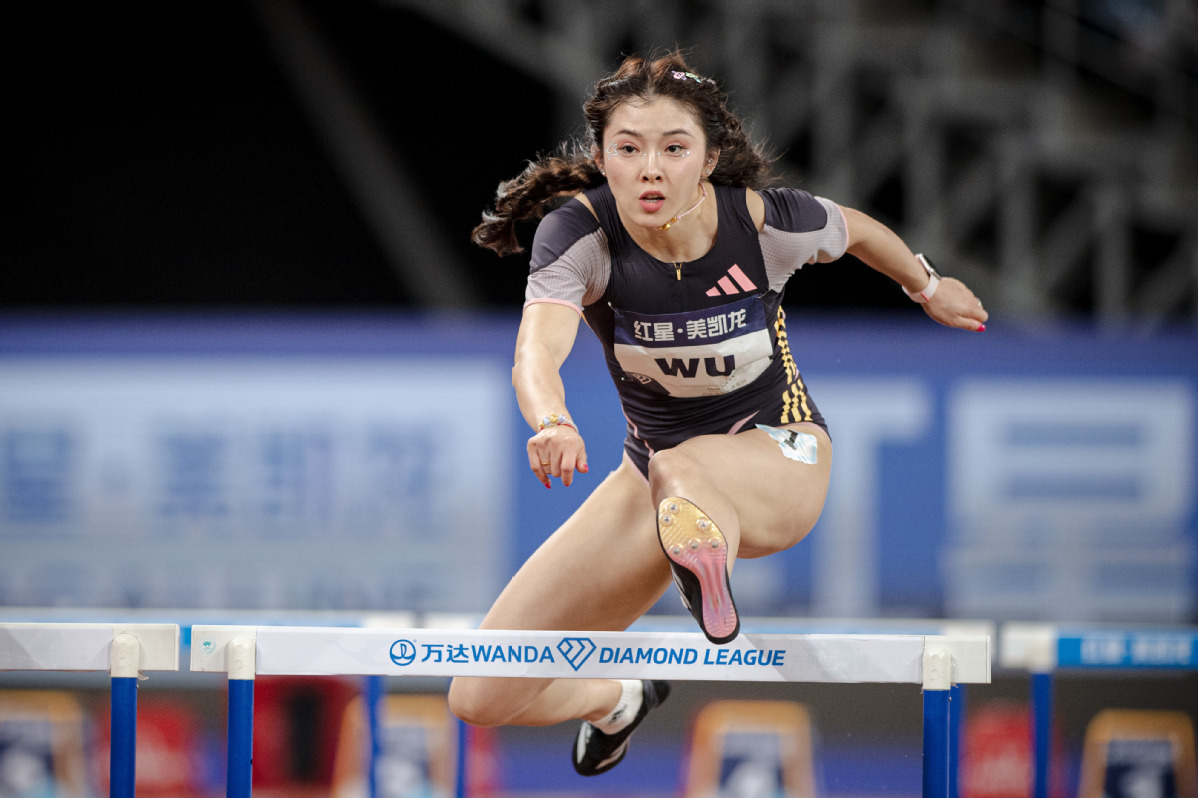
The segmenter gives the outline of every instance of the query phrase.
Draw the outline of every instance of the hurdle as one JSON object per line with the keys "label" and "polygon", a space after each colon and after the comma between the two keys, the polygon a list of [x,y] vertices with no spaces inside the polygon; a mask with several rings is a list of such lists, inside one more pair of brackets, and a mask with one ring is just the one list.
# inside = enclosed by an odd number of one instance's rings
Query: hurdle
{"label": "hurdle", "polygon": [[[998,624],[993,621],[978,619],[907,618],[823,618],[758,616],[744,619],[744,631],[781,634],[876,634],[961,637],[982,636],[996,640]],[[949,734],[950,756],[950,798],[959,796],[959,772],[966,703],[966,685],[954,682],[949,695],[950,715]],[[689,631],[693,629],[693,619],[688,615],[646,615],[635,621],[628,631]]]}
{"label": "hurdle", "polygon": [[999,663],[1001,667],[1028,671],[1031,681],[1033,764],[1033,798],[1048,798],[1052,763],[1051,742],[1053,715],[1054,673],[1060,670],[1071,669],[1095,670],[1198,669],[1198,627],[1162,627],[1064,626],[1042,623],[1006,623],[1000,629]]}
{"label": "hurdle", "polygon": [[410,628],[345,628],[254,626],[196,626],[192,627],[190,669],[195,672],[225,672],[229,682],[227,798],[247,798],[251,795],[253,684],[257,675],[389,676],[652,679],[708,681],[915,684],[923,688],[923,795],[927,798],[949,798],[952,750],[950,743],[950,691],[953,685],[991,682],[990,637],[980,636],[853,634],[790,634],[744,633],[727,645],[714,646],[698,633],[646,632],[569,632]]}
{"label": "hurdle", "polygon": [[179,671],[179,626],[174,624],[26,623],[0,623],[0,671],[76,671],[85,672],[108,671],[111,678],[111,696],[110,798],[133,798],[135,793],[137,685],[144,671]]}

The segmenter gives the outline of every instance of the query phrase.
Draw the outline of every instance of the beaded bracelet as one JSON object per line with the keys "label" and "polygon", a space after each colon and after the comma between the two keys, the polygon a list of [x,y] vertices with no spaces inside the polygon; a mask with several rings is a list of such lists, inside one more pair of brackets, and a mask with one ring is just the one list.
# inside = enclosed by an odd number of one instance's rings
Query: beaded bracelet
{"label": "beaded bracelet", "polygon": [[543,431],[548,428],[556,426],[567,426],[577,432],[577,427],[571,422],[567,416],[563,414],[553,413],[543,418],[538,427],[538,432]]}

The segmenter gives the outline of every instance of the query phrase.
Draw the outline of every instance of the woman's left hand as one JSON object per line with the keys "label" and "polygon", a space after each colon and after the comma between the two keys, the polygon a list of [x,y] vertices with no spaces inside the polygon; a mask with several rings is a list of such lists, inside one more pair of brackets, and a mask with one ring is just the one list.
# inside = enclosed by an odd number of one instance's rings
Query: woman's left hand
{"label": "woman's left hand", "polygon": [[930,300],[923,304],[924,311],[934,320],[946,326],[973,331],[984,331],[988,315],[982,303],[966,285],[954,278],[942,278],[939,285]]}

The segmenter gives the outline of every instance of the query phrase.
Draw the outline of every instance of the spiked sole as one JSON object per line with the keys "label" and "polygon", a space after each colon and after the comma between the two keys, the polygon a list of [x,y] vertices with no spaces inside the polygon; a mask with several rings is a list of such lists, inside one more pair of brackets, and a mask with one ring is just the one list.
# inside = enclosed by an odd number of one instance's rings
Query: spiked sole
{"label": "spiked sole", "polygon": [[739,619],[732,596],[727,572],[728,548],[726,539],[711,519],[689,500],[671,496],[660,503],[657,516],[659,541],[669,561],[684,602],[709,640],[717,644],[728,643],[739,633]]}

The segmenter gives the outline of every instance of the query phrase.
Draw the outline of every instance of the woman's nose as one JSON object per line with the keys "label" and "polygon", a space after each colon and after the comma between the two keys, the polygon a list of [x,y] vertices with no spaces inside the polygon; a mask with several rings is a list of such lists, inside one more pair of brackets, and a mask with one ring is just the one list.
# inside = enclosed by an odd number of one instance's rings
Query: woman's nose
{"label": "woman's nose", "polygon": [[643,181],[650,181],[661,180],[662,176],[660,166],[661,153],[650,150],[646,152],[641,156],[642,166],[641,177]]}

